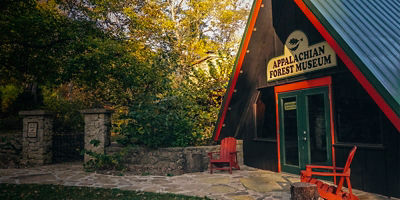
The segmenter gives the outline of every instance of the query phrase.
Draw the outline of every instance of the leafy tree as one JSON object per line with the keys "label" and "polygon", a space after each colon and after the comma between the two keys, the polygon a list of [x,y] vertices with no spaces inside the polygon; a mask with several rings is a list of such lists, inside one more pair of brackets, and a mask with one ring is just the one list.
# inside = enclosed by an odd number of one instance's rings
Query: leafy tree
{"label": "leafy tree", "polygon": [[[168,69],[158,68],[164,62],[163,55],[159,52],[151,52],[147,54],[141,54],[140,45],[123,40],[97,27],[95,23],[87,20],[75,20],[66,16],[65,12],[60,11],[58,6],[54,1],[40,2],[31,0],[23,1],[3,1],[1,6],[0,23],[0,85],[2,108],[2,117],[12,114],[16,114],[18,110],[42,107],[56,111],[69,110],[61,107],[74,108],[75,114],[77,109],[85,107],[122,107],[131,104],[136,97],[148,93],[158,93],[166,82],[164,77],[168,74]],[[28,98],[22,98],[29,92]],[[41,98],[43,89],[45,97]]]}
{"label": "leafy tree", "polygon": [[[154,67],[168,72],[169,76],[163,78],[164,87],[160,88],[159,93],[146,93],[143,98],[138,99],[128,104],[131,108],[127,118],[128,123],[122,130],[124,137],[123,142],[142,144],[153,147],[169,145],[175,146],[181,136],[188,136],[180,145],[200,144],[209,140],[229,77],[231,68],[239,41],[238,31],[244,26],[249,7],[241,0],[128,0],[124,1],[106,0],[72,1],[61,0],[61,5],[70,15],[77,19],[88,19],[117,37],[139,48],[141,52],[136,52],[136,57],[146,59],[155,52],[159,53],[162,59],[161,63]],[[208,52],[216,52],[215,62],[208,63],[206,68],[198,68],[194,63],[198,60],[208,56]]]}
{"label": "leafy tree", "polygon": [[[33,0],[3,0],[0,7],[0,84],[2,111],[15,112],[28,102],[33,102],[31,108],[40,106],[57,111],[64,111],[59,116],[67,127],[80,120],[75,118],[78,109],[86,107],[104,107],[116,109],[118,115],[114,123],[118,127],[123,127],[121,130],[125,138],[121,140],[125,143],[136,143],[154,147],[163,146],[182,146],[206,143],[210,138],[220,104],[229,78],[230,70],[239,41],[238,32],[244,25],[249,6],[242,0],[87,0],[84,1],[62,0],[37,1]],[[206,62],[205,67],[198,67],[197,61],[209,56],[209,52],[215,52],[216,57]],[[15,104],[26,93],[30,94],[20,105]]]}

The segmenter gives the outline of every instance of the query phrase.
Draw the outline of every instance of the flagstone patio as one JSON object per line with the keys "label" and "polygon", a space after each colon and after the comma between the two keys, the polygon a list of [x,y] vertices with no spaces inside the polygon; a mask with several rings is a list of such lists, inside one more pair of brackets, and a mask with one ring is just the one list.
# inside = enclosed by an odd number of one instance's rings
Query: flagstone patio
{"label": "flagstone patio", "polygon": [[[295,175],[283,173],[277,173],[269,171],[256,169],[249,167],[243,166],[241,170],[235,170],[232,175],[225,171],[218,171],[212,175],[207,172],[193,173],[176,176],[142,176],[125,174],[121,176],[85,172],[82,167],[82,163],[64,163],[32,168],[18,169],[0,169],[0,183],[5,183],[26,184],[30,183],[45,184],[57,184],[71,186],[82,186],[108,188],[116,188],[124,190],[132,190],[152,192],[183,194],[193,196],[206,196],[213,199],[224,200],[232,199],[235,200],[263,200],[290,199],[290,184],[299,181],[299,177]],[[362,200],[369,200],[392,199],[385,197],[367,193],[355,190],[355,194]]]}

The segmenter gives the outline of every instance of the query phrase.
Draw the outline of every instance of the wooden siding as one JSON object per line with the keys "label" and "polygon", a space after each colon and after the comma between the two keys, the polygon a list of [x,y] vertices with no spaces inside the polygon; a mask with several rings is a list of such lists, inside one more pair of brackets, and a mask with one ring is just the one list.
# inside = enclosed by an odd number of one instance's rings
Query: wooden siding
{"label": "wooden siding", "polygon": [[[333,87],[335,87],[335,80],[339,80],[341,76],[350,76],[355,80],[348,84],[358,84],[356,80],[340,59],[338,59],[338,66],[329,69],[268,83],[266,81],[266,63],[272,58],[283,54],[283,44],[290,33],[296,30],[301,30],[307,34],[310,44],[316,44],[324,39],[295,4],[292,0],[263,0],[264,7],[261,8],[255,25],[256,31],[253,32],[246,55],[243,62],[242,71],[235,86],[236,91],[232,97],[222,130],[219,139],[230,136],[243,139],[244,159],[245,164],[257,168],[275,171],[278,169],[277,148],[276,138],[267,140],[256,138],[255,122],[253,104],[255,104],[259,93],[265,88],[298,81],[326,76],[332,76],[334,82]],[[400,134],[384,114],[377,113],[381,118],[380,123],[381,129],[375,134],[382,134],[381,144],[367,145],[360,145],[355,156],[352,166],[352,183],[355,188],[400,198]],[[337,166],[343,165],[350,149],[355,144],[339,142],[335,145]],[[333,107],[335,126],[335,131],[338,131],[337,116],[335,101]],[[333,90],[333,100],[344,89]],[[365,91],[360,93],[366,99],[371,99]],[[369,109],[380,111],[375,103]],[[363,91],[363,87],[358,87],[358,89]],[[272,120],[271,125],[276,123]]]}

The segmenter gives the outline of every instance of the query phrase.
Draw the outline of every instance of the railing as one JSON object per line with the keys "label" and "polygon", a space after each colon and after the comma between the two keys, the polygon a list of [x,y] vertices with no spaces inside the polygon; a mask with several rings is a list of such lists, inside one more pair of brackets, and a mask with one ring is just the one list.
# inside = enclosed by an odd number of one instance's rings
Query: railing
{"label": "railing", "polygon": [[81,155],[81,152],[84,148],[84,133],[68,132],[56,132],[53,136],[53,144],[52,148],[53,156],[53,163],[67,162],[78,161],[82,161],[83,159],[83,155]]}

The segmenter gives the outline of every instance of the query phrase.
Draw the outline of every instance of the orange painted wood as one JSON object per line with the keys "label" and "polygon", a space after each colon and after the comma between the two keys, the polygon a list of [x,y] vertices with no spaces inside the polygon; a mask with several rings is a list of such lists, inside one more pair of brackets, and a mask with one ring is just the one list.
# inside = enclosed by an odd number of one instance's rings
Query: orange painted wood
{"label": "orange painted wood", "polygon": [[[305,170],[301,171],[301,182],[307,182],[312,183],[317,185],[318,192],[322,198],[329,200],[358,200],[357,196],[353,195],[352,190],[350,179],[350,166],[354,157],[357,148],[355,145],[349,154],[344,168],[341,168],[333,166],[325,166],[307,165]],[[315,176],[327,176],[340,177],[339,183],[337,187],[331,186],[320,181],[315,178],[312,178],[313,174]],[[334,172],[314,172],[313,169],[321,169],[330,170]],[[342,190],[345,180],[347,185],[349,192],[345,192]],[[342,171],[339,173],[336,171]]]}
{"label": "orange painted wood", "polygon": [[[238,163],[236,147],[236,139],[232,137],[228,137],[226,138],[225,138],[221,141],[220,150],[219,152],[209,152],[208,155],[210,159],[210,165],[209,163],[210,172],[212,175],[214,169],[221,170],[229,170],[230,173],[232,173],[232,168],[240,169]],[[212,156],[217,153],[220,156],[217,158]]]}
{"label": "orange painted wood", "polygon": [[220,119],[219,123],[217,124],[217,128],[214,139],[216,142],[219,138],[221,130],[223,126],[230,102],[232,98],[240,72],[241,71],[244,60],[250,41],[258,15],[259,12],[262,4],[262,0],[257,0],[253,11],[252,17],[248,23],[248,25],[243,43],[243,45],[239,51],[240,53],[239,57],[237,59],[236,67],[234,68],[236,72],[231,72],[235,75],[231,78],[232,81],[228,90],[227,89],[226,101],[222,108],[223,110]]}
{"label": "orange painted wood", "polygon": [[329,75],[328,77],[319,78],[315,79],[292,83],[284,85],[276,86],[275,85],[274,91],[275,89],[275,93],[287,92],[292,91],[306,89],[317,87],[326,86],[328,86],[332,84],[332,79]]}

